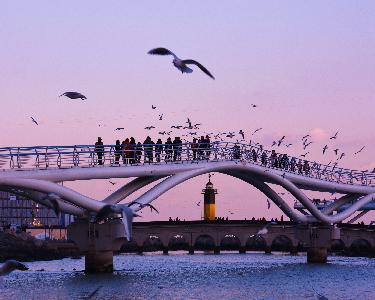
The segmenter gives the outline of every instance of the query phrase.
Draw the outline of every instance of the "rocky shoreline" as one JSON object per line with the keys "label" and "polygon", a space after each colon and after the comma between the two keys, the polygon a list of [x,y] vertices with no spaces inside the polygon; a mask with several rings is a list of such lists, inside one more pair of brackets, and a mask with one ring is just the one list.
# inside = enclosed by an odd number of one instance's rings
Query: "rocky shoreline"
{"label": "rocky shoreline", "polygon": [[0,232],[0,261],[11,259],[22,261],[49,260],[60,259],[68,257],[72,257],[75,258],[80,257],[80,253],[73,243],[71,243],[64,241],[49,241],[39,240],[24,232],[18,233],[3,231],[5,232]]}

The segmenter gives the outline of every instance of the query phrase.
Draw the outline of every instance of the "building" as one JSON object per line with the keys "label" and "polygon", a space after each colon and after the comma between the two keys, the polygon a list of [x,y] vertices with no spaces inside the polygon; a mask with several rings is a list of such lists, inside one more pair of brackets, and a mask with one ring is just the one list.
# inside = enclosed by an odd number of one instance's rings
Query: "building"
{"label": "building", "polygon": [[0,191],[0,226],[10,226],[8,225],[17,226],[35,227],[52,226],[68,226],[73,220],[72,216],[62,213],[60,219],[58,219],[53,210],[24,197],[5,192]]}

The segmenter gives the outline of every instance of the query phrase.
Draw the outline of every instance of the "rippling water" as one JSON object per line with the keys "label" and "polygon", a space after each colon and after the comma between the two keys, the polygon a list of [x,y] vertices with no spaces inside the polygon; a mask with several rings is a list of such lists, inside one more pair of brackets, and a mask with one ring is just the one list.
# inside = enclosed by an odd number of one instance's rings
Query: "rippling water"
{"label": "rippling water", "polygon": [[14,272],[0,280],[0,299],[318,299],[318,292],[329,299],[375,299],[375,259],[365,258],[330,257],[327,265],[307,265],[305,256],[270,255],[251,253],[243,254],[223,253],[219,255],[205,254],[190,255],[180,252],[167,255],[157,254],[135,255],[119,255],[114,258],[116,271],[112,274],[85,275],[82,271],[84,267],[84,260],[67,259],[55,261],[28,263],[30,270],[26,272]]}

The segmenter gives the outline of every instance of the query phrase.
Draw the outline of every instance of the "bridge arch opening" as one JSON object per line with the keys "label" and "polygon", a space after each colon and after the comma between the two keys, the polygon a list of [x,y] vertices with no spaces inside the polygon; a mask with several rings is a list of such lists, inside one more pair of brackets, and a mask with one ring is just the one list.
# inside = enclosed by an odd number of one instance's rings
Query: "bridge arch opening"
{"label": "bridge arch opening", "polygon": [[163,251],[164,249],[163,243],[159,237],[155,235],[151,235],[144,241],[143,246],[143,251],[146,252]]}
{"label": "bridge arch opening", "polygon": [[249,237],[246,242],[246,250],[253,251],[264,251],[266,248],[267,244],[264,238],[260,236],[252,236],[254,237]]}
{"label": "bridge arch opening", "polygon": [[195,250],[206,251],[211,251],[215,250],[215,243],[214,238],[209,235],[203,234],[205,235],[199,235],[196,239],[194,245]]}
{"label": "bridge arch opening", "polygon": [[353,242],[350,247],[350,254],[354,256],[367,256],[371,255],[372,249],[370,242],[365,239],[361,238],[354,241]]}
{"label": "bridge arch opening", "polygon": [[346,249],[345,243],[340,239],[338,240],[332,240],[330,250],[330,252],[337,253],[343,253]]}
{"label": "bridge arch opening", "polygon": [[189,245],[184,235],[180,234],[176,234],[170,238],[168,245],[168,249],[172,251],[185,250],[189,250]]}
{"label": "bridge arch opening", "polygon": [[284,235],[278,235],[272,242],[271,247],[271,251],[288,252],[292,250],[293,244],[290,238]]}
{"label": "bridge arch opening", "polygon": [[240,250],[241,244],[240,240],[237,236],[230,234],[228,234],[224,236],[220,242],[220,249],[223,250]]}

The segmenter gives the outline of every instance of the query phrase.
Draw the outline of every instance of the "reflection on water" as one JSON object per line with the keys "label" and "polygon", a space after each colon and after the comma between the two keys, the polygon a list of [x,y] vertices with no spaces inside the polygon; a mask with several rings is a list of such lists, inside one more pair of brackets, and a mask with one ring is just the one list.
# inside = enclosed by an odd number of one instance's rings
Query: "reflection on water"
{"label": "reflection on water", "polygon": [[188,255],[182,252],[177,252],[169,255],[154,254],[140,255],[120,255],[115,257],[116,271],[112,274],[85,275],[82,271],[84,267],[84,260],[67,259],[55,261],[27,263],[31,271],[23,272],[15,272],[0,280],[0,299],[191,299],[317,299],[317,292],[330,299],[375,299],[375,259],[365,258],[330,257],[327,265],[307,265],[305,256],[268,255],[251,253],[243,254],[223,253],[219,255],[210,255],[200,254]]}

